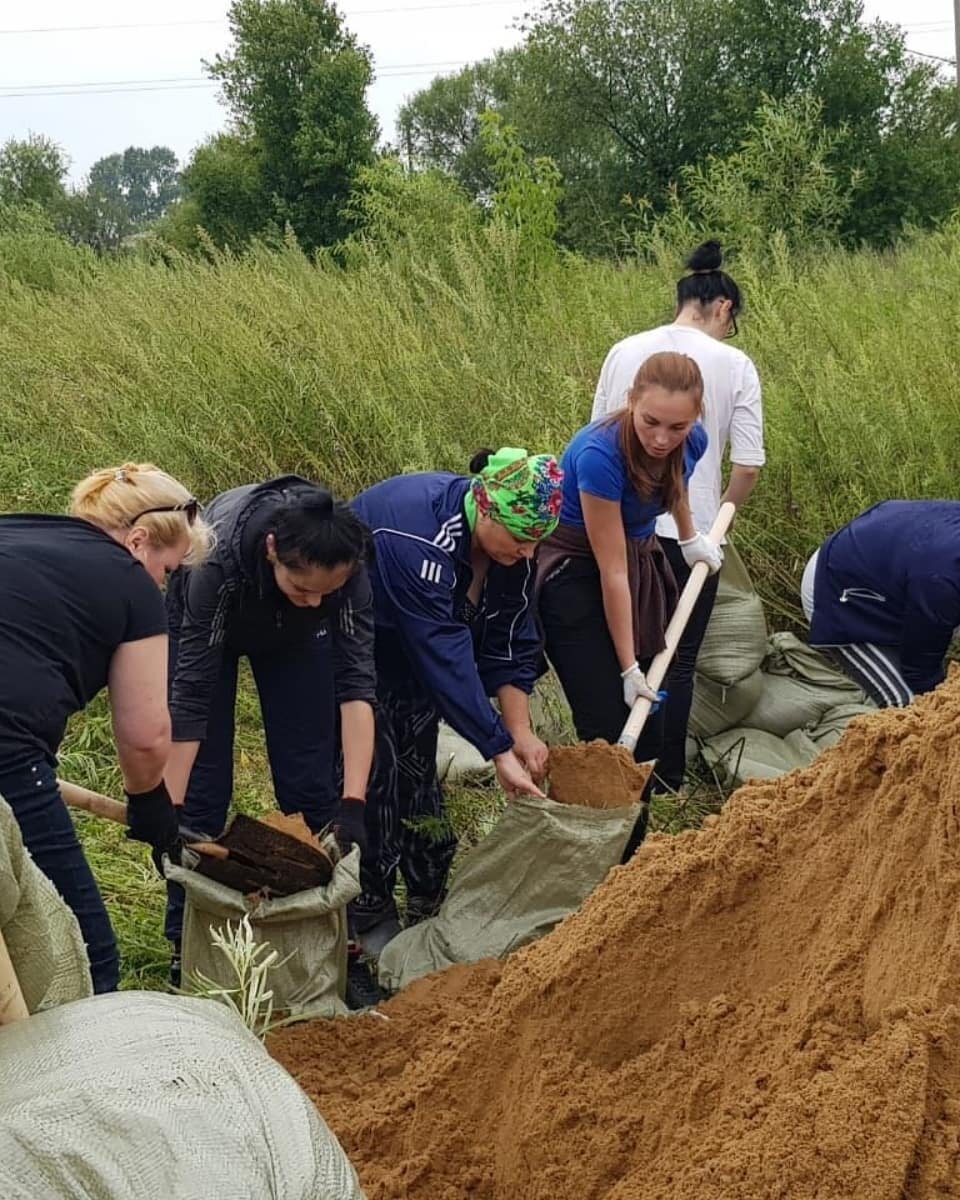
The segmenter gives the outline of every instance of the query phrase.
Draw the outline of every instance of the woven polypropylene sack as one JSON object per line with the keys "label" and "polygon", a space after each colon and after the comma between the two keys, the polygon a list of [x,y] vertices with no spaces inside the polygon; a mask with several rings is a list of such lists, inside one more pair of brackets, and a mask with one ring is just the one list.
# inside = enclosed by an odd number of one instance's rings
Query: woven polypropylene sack
{"label": "woven polypropylene sack", "polygon": [[729,543],[725,548],[716,601],[698,657],[696,667],[698,673],[718,683],[732,685],[752,674],[762,663],[767,647],[767,630],[762,603],[754,588],[745,566],[733,545]]}
{"label": "woven polypropylene sack", "polygon": [[236,984],[236,975],[225,954],[214,945],[212,931],[248,916],[256,942],[269,943],[281,959],[269,975],[275,1009],[302,1017],[328,1017],[345,1014],[348,1010],[344,1002],[348,939],[346,905],[359,894],[359,852],[355,849],[336,864],[330,884],[284,897],[251,902],[241,893],[183,867],[166,865],[166,878],[184,887],[186,894],[182,940],[182,972],[188,990],[192,974],[198,973],[226,988]]}
{"label": "woven polypropylene sack", "polygon": [[749,779],[773,779],[798,768],[810,765],[818,755],[820,749],[807,734],[801,731],[794,731],[782,738],[761,730],[739,727],[705,740],[701,746],[701,752],[708,763],[721,777],[733,784],[742,783]]}
{"label": "woven polypropylene sack", "polygon": [[301,1089],[232,1013],[216,1002],[141,992],[97,996],[46,1012],[0,1031],[0,1197],[12,1200],[364,1200],[356,1175],[338,1142]]}
{"label": "woven polypropylene sack", "polygon": [[35,864],[23,844],[19,827],[11,808],[0,797],[0,927],[29,1011],[34,1013],[92,995],[92,986],[86,950],[76,918],[48,879]]}
{"label": "woven polypropylene sack", "polygon": [[710,737],[740,724],[745,716],[754,708],[763,687],[763,674],[758,670],[733,685],[719,683],[702,675],[696,674],[693,700],[689,722],[689,730],[694,736],[702,738]]}
{"label": "woven polypropylene sack", "polygon": [[816,725],[806,731],[821,751],[831,748],[839,743],[850,723],[857,717],[871,715],[877,711],[874,705],[848,704],[840,704],[827,711]]}
{"label": "woven polypropylene sack", "polygon": [[437,753],[436,759],[438,775],[441,780],[452,780],[468,777],[482,778],[492,776],[494,769],[492,763],[485,759],[475,747],[446,725],[441,723],[438,734]]}
{"label": "woven polypropylene sack", "polygon": [[380,983],[392,992],[429,973],[459,963],[502,956],[548,933],[560,920],[577,909],[620,860],[640,811],[639,805],[610,809],[589,808],[523,796],[510,801],[493,830],[464,857],[438,915],[401,932],[385,947],[378,962]]}

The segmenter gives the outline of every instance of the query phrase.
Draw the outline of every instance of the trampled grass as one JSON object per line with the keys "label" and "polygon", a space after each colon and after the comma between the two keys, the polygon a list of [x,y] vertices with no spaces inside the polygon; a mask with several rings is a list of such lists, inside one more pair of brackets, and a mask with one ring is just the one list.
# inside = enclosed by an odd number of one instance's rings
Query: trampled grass
{"label": "trampled grass", "polygon": [[[0,242],[0,507],[60,510],[75,480],[94,467],[129,459],[152,460],[184,479],[202,499],[238,483],[293,470],[325,480],[345,496],[393,472],[432,468],[461,469],[480,445],[515,444],[558,451],[589,416],[594,381],[609,344],[631,331],[671,319],[675,266],[614,265],[560,257],[532,265],[515,237],[492,227],[428,250],[362,258],[348,268],[310,262],[294,248],[211,262],[179,260],[167,265],[135,259],[100,264],[57,247],[47,262],[40,241],[28,253]],[[960,448],[960,390],[956,383],[960,320],[960,226],[904,244],[898,254],[841,253],[805,262],[738,263],[731,266],[748,299],[739,344],[756,359],[764,386],[769,461],[754,498],[737,524],[736,537],[775,622],[796,620],[798,579],[805,558],[829,531],[882,498],[953,496]],[[166,953],[158,923],[161,893],[140,850],[118,841],[118,832],[84,830],[120,930],[130,981],[156,982]],[[118,784],[101,713],[75,723],[62,774],[115,794]],[[261,804],[270,787],[255,717],[241,721],[239,797],[243,804]],[[659,817],[666,829],[689,822],[683,812]]]}

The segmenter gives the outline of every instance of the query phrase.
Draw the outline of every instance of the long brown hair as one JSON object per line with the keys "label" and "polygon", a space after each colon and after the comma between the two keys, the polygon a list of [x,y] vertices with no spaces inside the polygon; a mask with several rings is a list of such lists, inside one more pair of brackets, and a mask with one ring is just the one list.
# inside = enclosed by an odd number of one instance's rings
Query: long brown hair
{"label": "long brown hair", "polygon": [[684,465],[685,439],[669,454],[663,463],[662,471],[654,472],[653,461],[644,449],[637,435],[633,420],[633,408],[645,388],[656,384],[671,392],[693,392],[696,420],[703,416],[703,379],[698,364],[690,356],[675,352],[659,352],[646,359],[638,370],[628,394],[628,406],[611,415],[606,423],[619,425],[620,445],[631,484],[644,501],[660,494],[665,510],[671,513],[685,492]]}

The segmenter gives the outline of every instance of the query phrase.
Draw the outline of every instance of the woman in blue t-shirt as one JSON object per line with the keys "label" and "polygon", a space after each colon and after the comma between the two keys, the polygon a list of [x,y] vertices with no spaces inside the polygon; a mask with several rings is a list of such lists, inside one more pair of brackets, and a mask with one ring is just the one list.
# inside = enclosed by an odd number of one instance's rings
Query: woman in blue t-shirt
{"label": "woman in blue t-shirt", "polygon": [[[664,352],[651,355],[638,370],[625,408],[578,431],[561,460],[564,476],[560,525],[541,550],[538,566],[540,614],[545,634],[546,651],[570,704],[579,738],[616,742],[634,701],[643,696],[656,700],[643,672],[664,644],[664,633],[678,596],[673,574],[655,535],[656,517],[669,512],[676,521],[685,562],[707,561],[712,574],[721,566],[722,551],[694,527],[687,499],[687,480],[707,447],[707,435],[701,423],[703,382],[697,362],[682,353]],[[638,762],[656,758],[662,738],[662,718],[649,720],[636,750]]]}

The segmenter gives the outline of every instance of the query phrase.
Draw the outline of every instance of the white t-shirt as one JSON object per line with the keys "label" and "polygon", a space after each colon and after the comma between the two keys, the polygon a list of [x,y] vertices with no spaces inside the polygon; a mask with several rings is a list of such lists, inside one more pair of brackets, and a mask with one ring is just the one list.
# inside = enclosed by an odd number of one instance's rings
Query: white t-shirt
{"label": "white t-shirt", "polygon": [[[642,363],[655,352],[672,351],[686,354],[697,362],[704,380],[704,423],[709,439],[707,450],[696,466],[689,483],[689,499],[695,526],[700,532],[708,532],[718,512],[722,488],[722,461],[728,442],[732,464],[761,467],[765,462],[761,392],[757,371],[751,359],[741,351],[693,327],[670,324],[625,338],[611,348],[603,365],[597,386],[591,420],[596,420],[626,405],[627,393]],[[670,538],[679,537],[673,517],[664,514],[657,520],[657,535]]]}

